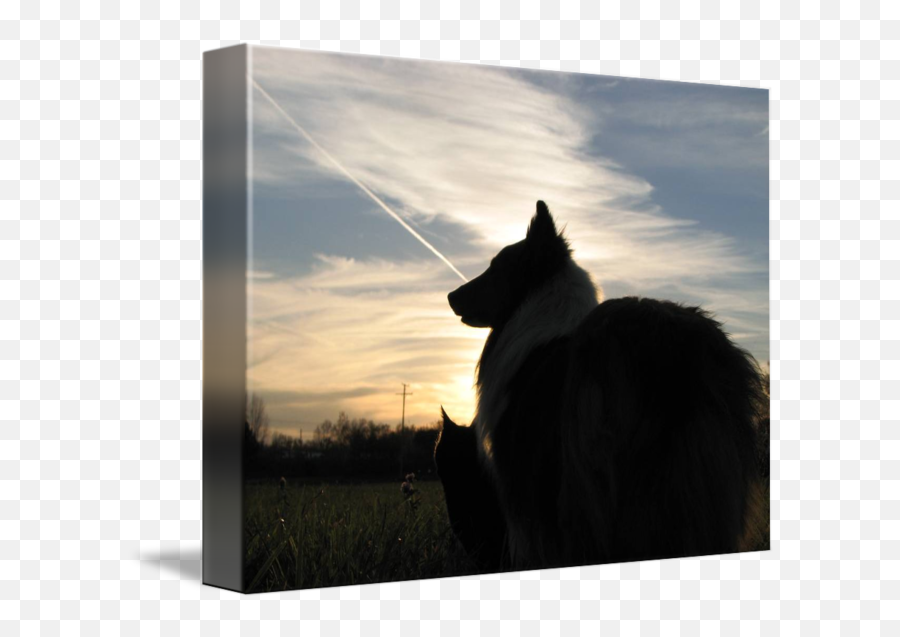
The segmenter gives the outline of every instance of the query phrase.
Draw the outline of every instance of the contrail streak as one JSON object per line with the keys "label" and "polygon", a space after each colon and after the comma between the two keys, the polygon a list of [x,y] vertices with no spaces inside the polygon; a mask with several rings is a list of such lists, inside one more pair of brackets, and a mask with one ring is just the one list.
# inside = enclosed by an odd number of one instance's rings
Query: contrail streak
{"label": "contrail streak", "polygon": [[362,190],[377,204],[415,238],[435,255],[465,282],[469,281],[446,257],[409,225],[366,186],[355,177],[334,157],[327,151],[274,100],[251,76],[250,81],[272,105],[295,129],[342,173]]}

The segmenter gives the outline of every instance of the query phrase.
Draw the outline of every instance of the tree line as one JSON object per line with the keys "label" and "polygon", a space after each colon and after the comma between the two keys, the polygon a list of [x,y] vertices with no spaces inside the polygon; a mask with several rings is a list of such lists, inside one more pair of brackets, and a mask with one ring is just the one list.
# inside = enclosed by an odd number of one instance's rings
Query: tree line
{"label": "tree line", "polygon": [[[350,418],[344,411],[339,414],[336,421],[325,420],[316,427],[311,440],[288,436],[278,432],[270,434],[269,419],[263,399],[255,394],[247,397],[244,443],[244,479],[262,479],[299,478],[315,480],[378,481],[401,480],[407,473],[415,473],[420,480],[435,478],[433,453],[441,425],[440,420],[420,428],[393,426],[364,418]],[[757,425],[757,457],[763,477],[769,477],[770,432],[769,403],[770,396],[769,373],[766,369],[762,375],[764,402],[759,407],[760,419]]]}
{"label": "tree line", "polygon": [[334,422],[328,418],[316,427],[310,440],[286,435],[279,432],[270,433],[268,416],[261,398],[255,394],[247,400],[247,414],[244,437],[244,479],[267,479],[292,478],[351,481],[400,480],[408,473],[415,473],[419,479],[435,478],[433,452],[440,429],[440,421],[423,427],[393,426],[364,418],[352,418],[342,411]]}

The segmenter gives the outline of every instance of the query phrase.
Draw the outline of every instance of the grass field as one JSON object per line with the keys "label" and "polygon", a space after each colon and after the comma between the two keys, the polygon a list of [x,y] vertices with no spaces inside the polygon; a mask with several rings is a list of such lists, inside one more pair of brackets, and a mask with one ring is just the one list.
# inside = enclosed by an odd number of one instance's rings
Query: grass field
{"label": "grass field", "polygon": [[[480,572],[456,543],[449,526],[441,483],[434,481],[416,483],[414,496],[408,497],[401,493],[400,483],[301,485],[288,484],[283,491],[276,482],[246,484],[245,489],[245,579],[247,593],[384,582],[469,574]],[[750,550],[769,549],[768,487],[759,495],[765,514],[750,543]]]}
{"label": "grass field", "polygon": [[264,592],[302,588],[371,583],[468,574],[478,571],[456,543],[448,521],[442,488],[439,482],[417,482],[412,498],[405,497],[398,482],[354,485],[287,485],[283,492],[277,483],[250,483],[245,486],[245,580],[248,592]]}

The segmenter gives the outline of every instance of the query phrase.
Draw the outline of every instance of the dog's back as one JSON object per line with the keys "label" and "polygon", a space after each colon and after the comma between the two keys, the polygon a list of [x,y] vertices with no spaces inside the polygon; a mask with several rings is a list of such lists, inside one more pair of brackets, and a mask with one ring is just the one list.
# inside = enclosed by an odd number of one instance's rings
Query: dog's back
{"label": "dog's back", "polygon": [[[759,372],[748,354],[734,345],[716,322],[700,309],[649,299],[624,298],[604,302],[582,323],[573,338],[568,387],[562,410],[560,525],[567,530],[566,557],[571,560],[629,560],[737,551],[744,528],[750,488],[757,481],[755,422],[761,397]],[[574,491],[590,484],[598,493],[600,506],[583,504]]]}
{"label": "dog's back", "polygon": [[751,358],[731,342],[713,319],[698,309],[650,299],[624,298],[602,302],[570,336],[552,341],[532,354],[511,383],[507,410],[496,429],[493,452],[500,497],[506,510],[512,556],[518,566],[577,564],[729,552],[738,550],[751,486],[757,476],[754,420],[760,396],[759,376]]}

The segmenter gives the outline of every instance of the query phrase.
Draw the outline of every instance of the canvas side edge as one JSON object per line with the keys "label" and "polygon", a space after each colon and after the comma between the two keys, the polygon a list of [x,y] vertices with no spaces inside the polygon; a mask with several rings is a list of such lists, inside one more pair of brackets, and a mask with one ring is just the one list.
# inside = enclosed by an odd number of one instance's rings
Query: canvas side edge
{"label": "canvas side edge", "polygon": [[202,583],[243,592],[243,433],[245,416],[247,320],[248,124],[247,90],[248,46],[241,45],[204,53],[203,62],[203,477],[203,546]]}

